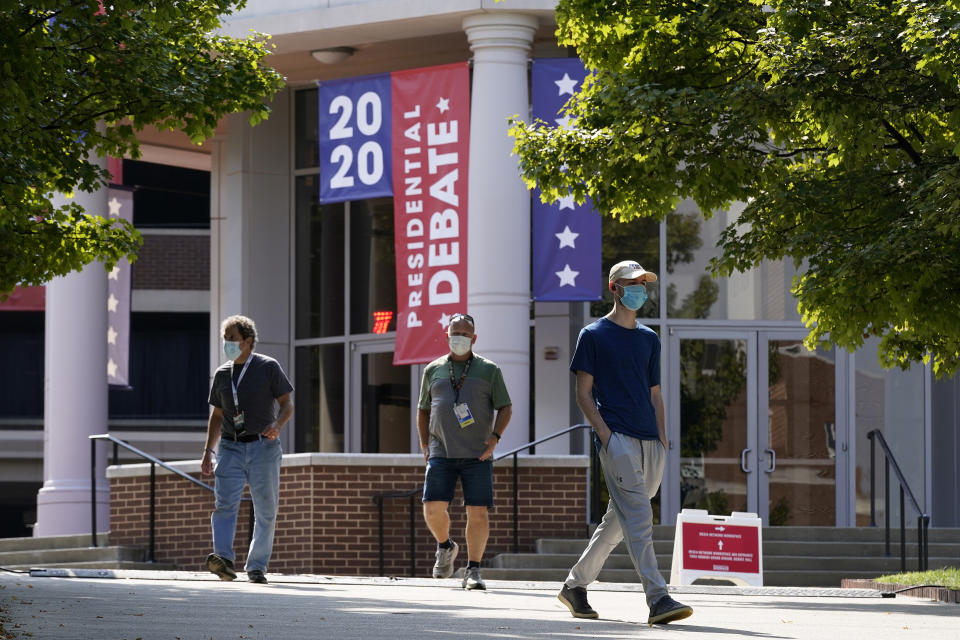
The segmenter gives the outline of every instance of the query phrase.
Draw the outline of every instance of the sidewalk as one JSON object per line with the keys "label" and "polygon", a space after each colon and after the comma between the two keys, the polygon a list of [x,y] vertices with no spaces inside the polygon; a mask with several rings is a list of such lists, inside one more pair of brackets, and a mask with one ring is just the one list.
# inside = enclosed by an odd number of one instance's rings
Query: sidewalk
{"label": "sidewalk", "polygon": [[590,602],[602,617],[598,620],[574,620],[556,598],[560,584],[489,581],[487,592],[463,591],[458,580],[403,579],[268,575],[270,585],[217,581],[213,575],[191,572],[104,571],[105,577],[44,577],[0,572],[0,623],[10,639],[55,640],[135,640],[262,639],[411,640],[479,638],[531,639],[564,638],[711,638],[715,639],[752,638],[815,640],[957,639],[960,607],[907,597],[881,598],[876,592],[833,589],[747,588],[694,586],[670,588],[675,598],[694,607],[693,617],[670,625],[647,626],[647,609],[639,585],[599,583],[590,589]]}

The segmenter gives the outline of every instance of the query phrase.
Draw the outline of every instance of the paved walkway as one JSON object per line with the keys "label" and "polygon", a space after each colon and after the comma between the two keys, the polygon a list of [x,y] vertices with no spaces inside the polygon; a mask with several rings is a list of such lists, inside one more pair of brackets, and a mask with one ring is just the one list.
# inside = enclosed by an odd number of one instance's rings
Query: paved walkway
{"label": "paved walkway", "polygon": [[[639,585],[597,584],[590,590],[590,602],[602,617],[598,620],[574,620],[556,598],[558,584],[490,581],[486,592],[460,590],[458,580],[362,578],[269,575],[270,585],[216,581],[212,575],[189,572],[101,572],[105,577],[58,577],[0,572],[0,622],[10,639],[59,640],[329,639],[334,640],[409,640],[593,638],[614,639],[767,638],[789,640],[876,640],[895,639],[952,640],[960,638],[960,610],[959,606],[906,597],[880,598],[875,592],[812,589],[697,587],[670,588],[676,598],[694,607],[694,616],[678,623],[650,627],[646,624],[647,610]],[[90,571],[76,573],[81,576],[98,575]]]}

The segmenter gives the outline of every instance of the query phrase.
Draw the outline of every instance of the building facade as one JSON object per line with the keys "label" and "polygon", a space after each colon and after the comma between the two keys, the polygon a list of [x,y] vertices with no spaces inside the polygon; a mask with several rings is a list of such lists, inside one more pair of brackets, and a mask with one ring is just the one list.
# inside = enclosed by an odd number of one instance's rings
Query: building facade
{"label": "building facade", "polygon": [[[180,284],[155,284],[148,294],[134,292],[134,312],[204,313],[208,373],[220,360],[219,321],[240,312],[258,321],[260,351],[279,359],[295,384],[295,423],[282,435],[288,453],[401,454],[419,451],[415,415],[422,365],[392,365],[395,326],[375,327],[375,311],[397,311],[392,198],[321,204],[317,82],[468,60],[471,72],[468,285],[464,310],[477,318],[477,351],[501,364],[514,404],[513,419],[500,448],[506,450],[583,421],[574,401],[569,361],[580,327],[609,310],[609,296],[592,304],[530,301],[530,194],[520,181],[506,119],[530,113],[529,64],[532,59],[577,55],[556,45],[554,3],[548,0],[353,0],[321,2],[252,0],[223,27],[228,35],[243,36],[251,29],[270,34],[276,48],[269,61],[288,79],[266,122],[251,128],[243,115],[228,116],[215,138],[198,151],[172,135],[147,140],[168,165],[188,166],[195,156],[204,156],[210,179],[209,230],[147,235],[143,271],[151,251],[176,260],[175,270],[205,275],[208,283],[171,296]],[[623,226],[604,219],[602,272],[619,259],[633,258],[661,276],[641,314],[662,340],[661,369],[670,444],[665,478],[658,501],[661,522],[669,524],[683,507],[708,508],[711,512],[754,511],[769,525],[862,526],[870,523],[870,430],[882,431],[915,495],[935,526],[960,526],[960,393],[954,380],[936,382],[928,368],[917,364],[907,371],[882,371],[872,340],[855,354],[835,349],[808,351],[800,345],[805,333],[789,290],[795,271],[790,263],[773,263],[727,279],[712,279],[706,270],[722,229],[737,220],[737,209],[706,219],[689,202],[661,223],[641,219]],[[4,483],[18,482],[13,467],[51,487],[51,474],[38,475],[38,464],[53,462],[41,450],[36,416],[19,427],[9,415],[2,430]],[[127,433],[128,438],[146,451],[164,441],[178,443],[160,456],[190,458],[201,451],[203,416],[191,415],[189,425],[158,415],[153,433]],[[582,455],[588,447],[583,432],[537,446],[535,454]],[[46,425],[46,433],[85,441],[86,435],[116,428],[112,424]]]}

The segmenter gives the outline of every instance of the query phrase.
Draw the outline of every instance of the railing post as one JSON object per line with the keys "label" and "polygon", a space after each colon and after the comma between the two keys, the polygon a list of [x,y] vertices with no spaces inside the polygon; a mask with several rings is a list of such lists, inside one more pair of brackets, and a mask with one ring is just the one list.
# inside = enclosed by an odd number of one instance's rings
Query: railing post
{"label": "railing post", "polygon": [[97,514],[96,501],[96,440],[90,439],[91,447],[91,536],[92,540],[91,547],[97,547],[96,514]]}
{"label": "railing post", "polygon": [[519,535],[518,531],[519,523],[519,508],[518,501],[519,497],[518,478],[518,453],[514,453],[513,456],[513,517],[514,522],[513,533],[513,554],[519,553]]}
{"label": "railing post", "polygon": [[416,577],[416,549],[415,526],[414,507],[415,503],[414,496],[416,494],[411,493],[409,497],[410,542],[410,573],[411,577]]}
{"label": "railing post", "polygon": [[155,563],[155,533],[156,507],[155,503],[156,499],[156,489],[155,485],[156,481],[156,467],[155,463],[151,461],[150,466],[150,535],[148,557],[148,562]]}
{"label": "railing post", "polygon": [[901,484],[899,492],[900,508],[900,536],[901,558],[901,571],[902,573],[906,572],[906,560],[905,527],[904,498],[904,491]]}
{"label": "railing post", "polygon": [[870,441],[870,526],[876,527],[875,504],[875,447],[876,441],[873,432],[868,434]]}
{"label": "railing post", "polygon": [[926,567],[924,567],[923,556],[923,514],[921,513],[917,518],[917,571],[926,571]]}
{"label": "railing post", "polygon": [[383,515],[383,498],[380,496],[374,496],[378,507],[379,529],[379,575],[384,577],[384,538]]}
{"label": "railing post", "polygon": [[890,556],[890,509],[889,486],[889,458],[885,457],[885,494],[884,498],[885,510],[884,516],[885,524],[885,552],[886,556]]}

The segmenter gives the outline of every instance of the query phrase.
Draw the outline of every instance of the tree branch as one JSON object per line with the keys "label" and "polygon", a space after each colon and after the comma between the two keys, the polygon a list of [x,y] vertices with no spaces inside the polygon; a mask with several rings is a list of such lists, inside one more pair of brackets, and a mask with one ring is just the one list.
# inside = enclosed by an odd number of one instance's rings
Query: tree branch
{"label": "tree branch", "polygon": [[898,142],[898,146],[907,153],[916,166],[922,165],[923,161],[921,156],[903,136],[900,132],[895,129],[886,119],[882,119],[882,124],[889,134]]}

